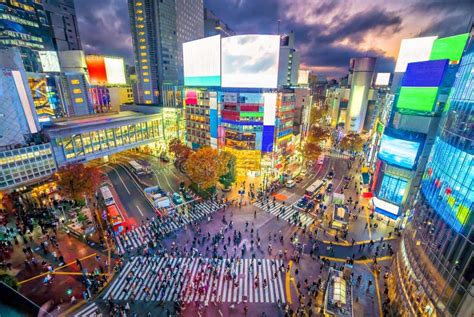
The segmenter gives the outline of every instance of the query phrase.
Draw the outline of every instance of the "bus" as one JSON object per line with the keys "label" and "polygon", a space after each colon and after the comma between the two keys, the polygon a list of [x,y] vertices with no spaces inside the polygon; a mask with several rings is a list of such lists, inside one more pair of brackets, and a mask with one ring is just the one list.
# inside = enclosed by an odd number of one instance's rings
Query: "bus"
{"label": "bus", "polygon": [[313,198],[319,191],[323,186],[325,183],[325,181],[321,180],[316,180],[315,182],[306,189],[305,194],[307,196],[310,198]]}
{"label": "bus", "polygon": [[105,205],[108,206],[114,204],[115,204],[115,202],[109,187],[106,185],[99,188],[102,196],[104,200]]}
{"label": "bus", "polygon": [[137,175],[143,175],[147,174],[147,169],[145,168],[140,164],[134,160],[130,160],[129,163],[131,167],[133,172]]}
{"label": "bus", "polygon": [[123,217],[115,204],[114,204],[107,206],[107,215],[109,222],[112,226],[114,230],[114,232],[119,233],[124,230],[123,229],[123,224],[124,220]]}

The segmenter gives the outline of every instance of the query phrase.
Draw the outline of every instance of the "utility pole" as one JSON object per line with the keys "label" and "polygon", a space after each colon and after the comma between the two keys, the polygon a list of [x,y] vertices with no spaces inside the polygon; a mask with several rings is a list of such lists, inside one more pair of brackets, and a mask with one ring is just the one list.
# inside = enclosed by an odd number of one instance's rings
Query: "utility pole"
{"label": "utility pole", "polygon": [[280,24],[281,20],[279,18],[278,20],[278,35],[280,35]]}

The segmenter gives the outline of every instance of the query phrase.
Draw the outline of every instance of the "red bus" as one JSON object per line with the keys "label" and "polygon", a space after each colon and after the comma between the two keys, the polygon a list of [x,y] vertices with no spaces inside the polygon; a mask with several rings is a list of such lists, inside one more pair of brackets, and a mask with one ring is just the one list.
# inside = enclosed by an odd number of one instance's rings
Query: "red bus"
{"label": "red bus", "polygon": [[107,213],[110,224],[112,224],[114,231],[119,233],[123,231],[123,225],[124,221],[123,217],[115,204],[114,204],[107,206]]}

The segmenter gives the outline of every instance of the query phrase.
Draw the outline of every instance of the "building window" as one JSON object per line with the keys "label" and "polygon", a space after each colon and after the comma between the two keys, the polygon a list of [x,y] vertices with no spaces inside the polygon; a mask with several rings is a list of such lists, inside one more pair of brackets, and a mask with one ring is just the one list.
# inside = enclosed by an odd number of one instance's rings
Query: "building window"
{"label": "building window", "polygon": [[144,92],[145,95],[149,95],[152,93],[148,90],[147,90],[145,91]]}
{"label": "building window", "polygon": [[144,50],[142,49],[146,49],[146,45],[142,45],[141,44],[140,49]]}
{"label": "building window", "polygon": [[143,38],[142,38],[140,39],[139,40],[140,43],[144,43],[147,41]]}
{"label": "building window", "polygon": [[149,72],[143,72],[143,76],[148,76],[149,74]]}
{"label": "building window", "polygon": [[75,102],[78,103],[83,103],[83,98],[75,98]]}
{"label": "building window", "polygon": [[75,94],[79,94],[83,91],[82,90],[78,88],[74,88],[76,89],[73,89],[73,93]]}
{"label": "building window", "polygon": [[146,65],[142,66],[142,68],[143,70],[147,70],[149,68],[147,67],[149,66]]}
{"label": "building window", "polygon": [[148,84],[149,80],[148,78],[144,78],[143,80],[146,84],[147,82]]}
{"label": "building window", "polygon": [[72,81],[71,79],[71,84],[75,85],[80,84],[80,81],[77,79],[73,79]]}
{"label": "building window", "polygon": [[137,2],[136,5],[137,7],[142,6],[142,2]]}
{"label": "building window", "polygon": [[151,104],[151,101],[150,100],[146,100],[145,103],[146,104]]}
{"label": "building window", "polygon": [[147,57],[147,53],[145,52],[141,52],[140,55],[141,56],[145,57],[146,55]]}

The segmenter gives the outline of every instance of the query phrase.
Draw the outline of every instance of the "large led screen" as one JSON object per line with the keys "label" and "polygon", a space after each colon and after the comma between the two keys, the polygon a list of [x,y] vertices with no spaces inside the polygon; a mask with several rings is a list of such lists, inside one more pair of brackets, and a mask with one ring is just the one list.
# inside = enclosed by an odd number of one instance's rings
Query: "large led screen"
{"label": "large led screen", "polygon": [[391,74],[389,73],[377,73],[375,83],[376,86],[387,86],[389,85],[390,77]]}
{"label": "large led screen", "polygon": [[406,110],[416,112],[432,112],[435,104],[438,92],[438,87],[401,87],[397,103],[397,109],[402,110]]}
{"label": "large led screen", "polygon": [[411,169],[414,167],[420,145],[419,142],[410,141],[396,138],[384,134],[382,137],[380,148],[378,155],[379,158],[389,164],[398,166],[404,168]]}
{"label": "large led screen", "polygon": [[106,68],[107,83],[112,85],[115,84],[126,84],[126,80],[124,62],[123,58],[115,57],[104,57],[105,70]]}
{"label": "large led screen", "polygon": [[86,62],[89,74],[89,79],[91,84],[96,84],[100,85],[108,83],[107,82],[107,76],[104,58],[104,56],[89,55],[87,56],[86,57]]}
{"label": "large led screen", "polygon": [[61,71],[58,58],[57,52],[53,51],[39,51],[39,55],[41,64],[42,66],[43,72],[59,72]]}
{"label": "large led screen", "polygon": [[443,38],[438,39],[434,42],[430,57],[430,60],[448,59],[451,61],[458,61],[460,60],[466,44],[469,37],[469,33]]}
{"label": "large led screen", "polygon": [[395,72],[405,72],[408,63],[423,61],[429,60],[434,41],[437,39],[437,36],[433,36],[429,37],[426,37],[407,39],[402,40],[397,61],[395,68]]}
{"label": "large led screen", "polygon": [[297,80],[298,85],[304,85],[308,84],[309,80],[309,75],[310,71],[308,70],[299,70],[298,73],[298,82]]}
{"label": "large led screen", "polygon": [[423,62],[409,63],[408,65],[402,81],[402,86],[417,87],[437,87],[441,85],[447,65],[448,65],[448,60],[444,59],[444,60],[425,61]]}
{"label": "large led screen", "polygon": [[221,64],[220,35],[219,35],[209,37],[189,42],[183,43],[184,84],[187,86],[220,86],[220,68]]}
{"label": "large led screen", "polygon": [[279,46],[280,38],[278,35],[242,35],[238,36],[227,37],[222,39],[222,87],[247,88],[276,88],[278,79]]}

